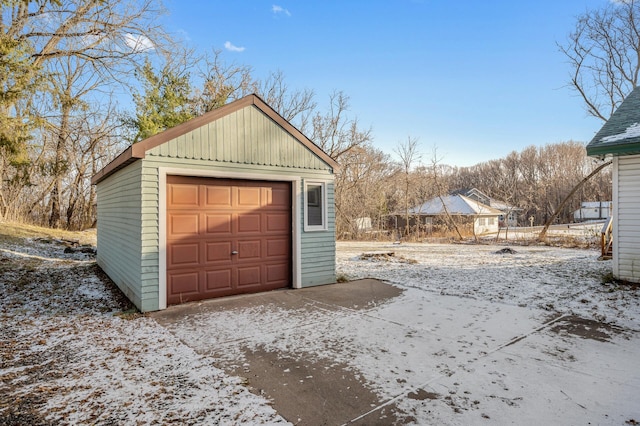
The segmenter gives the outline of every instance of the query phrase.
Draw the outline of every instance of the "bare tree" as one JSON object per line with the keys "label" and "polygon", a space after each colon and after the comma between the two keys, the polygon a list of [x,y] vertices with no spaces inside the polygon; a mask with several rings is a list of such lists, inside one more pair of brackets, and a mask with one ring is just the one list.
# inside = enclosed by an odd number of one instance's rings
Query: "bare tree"
{"label": "bare tree", "polygon": [[400,166],[403,175],[403,179],[404,195],[403,193],[405,220],[405,235],[410,235],[410,216],[409,212],[411,205],[411,172],[416,163],[420,161],[421,157],[418,151],[418,139],[409,136],[405,142],[399,142],[394,151],[399,158]]}
{"label": "bare tree", "polygon": [[441,159],[437,156],[437,148],[434,147],[431,161],[432,175],[432,183],[436,190],[437,197],[442,205],[446,220],[451,227],[455,230],[459,239],[463,238],[460,230],[456,222],[450,213],[447,207],[447,203],[445,202],[444,197],[448,191],[441,172],[443,168],[440,164]]}
{"label": "bare tree", "polygon": [[[51,176],[50,182],[42,182],[49,192],[42,200],[49,206],[48,224],[60,227],[63,207],[63,192],[75,199],[74,191],[67,190],[67,185],[72,184],[73,138],[80,122],[78,117],[85,115],[95,99],[122,88],[131,81],[135,67],[150,54],[162,54],[171,42],[165,32],[156,22],[162,10],[156,0],[115,0],[107,2],[99,0],[35,0],[0,2],[0,39],[17,41],[26,45],[25,50],[30,52],[27,65],[38,72],[38,76],[47,83],[40,86],[26,99],[18,100],[7,109],[16,112],[20,101],[34,110],[40,108],[40,124],[29,133],[30,144],[41,149],[30,149],[31,153],[47,162],[36,167],[2,167],[0,179],[4,182],[21,183],[16,177],[24,176],[25,170],[42,170],[40,177]],[[43,104],[48,107],[43,111],[38,104]],[[67,218],[71,216],[67,206]],[[75,211],[77,200],[71,210]]]}
{"label": "bare tree", "polygon": [[[330,99],[328,111],[323,114],[319,112],[315,113],[312,119],[311,139],[321,148],[335,160],[339,161],[341,156],[355,147],[364,145],[372,140],[371,133],[371,129],[364,130],[360,128],[357,118],[350,118],[346,115],[349,109],[349,98],[342,92],[333,92],[329,97]],[[303,128],[302,131],[308,135],[309,131]]]}
{"label": "bare tree", "polygon": [[567,58],[571,68],[568,85],[579,94],[585,103],[588,114],[606,121],[626,96],[637,84],[640,71],[640,3],[634,0],[619,0],[610,2],[602,9],[588,11],[579,16],[575,28],[564,44],[558,44],[560,50]]}
{"label": "bare tree", "polygon": [[221,50],[213,50],[211,54],[205,55],[202,65],[199,66],[200,70],[199,75],[203,82],[203,86],[194,96],[194,115],[200,115],[212,110],[223,106],[227,103],[240,98],[251,93],[257,92],[259,84],[253,78],[252,74],[253,70],[250,66],[233,62],[229,63],[223,58]]}
{"label": "bare tree", "polygon": [[389,188],[388,179],[394,173],[394,168],[388,156],[381,151],[367,145],[353,148],[342,156],[341,167],[336,176],[335,189],[336,221],[336,234],[341,238],[356,238],[362,235],[365,228],[364,218],[370,218],[379,226],[387,212],[387,199]]}
{"label": "bare tree", "polygon": [[285,81],[285,77],[283,72],[279,70],[272,73],[264,80],[258,83],[257,92],[260,96],[284,118],[288,121],[295,124],[303,133],[307,130],[310,116],[317,107],[314,91],[309,89],[299,90],[291,90]]}
{"label": "bare tree", "polygon": [[538,241],[544,241],[548,229],[564,206],[579,189],[588,181],[597,174],[603,169],[611,164],[613,162],[610,160],[601,164],[597,167],[587,176],[583,179],[576,185],[573,188],[569,193],[562,201],[558,207],[549,218],[543,227],[538,237]]}

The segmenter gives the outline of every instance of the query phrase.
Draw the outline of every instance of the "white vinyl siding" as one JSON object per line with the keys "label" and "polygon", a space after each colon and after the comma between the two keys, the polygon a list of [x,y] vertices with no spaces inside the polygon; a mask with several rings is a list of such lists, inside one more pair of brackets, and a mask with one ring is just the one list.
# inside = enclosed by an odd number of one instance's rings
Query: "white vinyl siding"
{"label": "white vinyl siding", "polygon": [[640,228],[639,224],[640,200],[640,154],[631,156],[621,156],[614,159],[614,265],[614,274],[617,278],[634,282],[640,282]]}

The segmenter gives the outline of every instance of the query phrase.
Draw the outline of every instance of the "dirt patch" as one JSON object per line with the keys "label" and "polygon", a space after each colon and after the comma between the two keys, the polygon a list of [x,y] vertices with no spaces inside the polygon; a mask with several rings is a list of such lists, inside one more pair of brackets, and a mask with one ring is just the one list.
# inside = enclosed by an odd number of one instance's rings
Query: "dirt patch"
{"label": "dirt patch", "polygon": [[415,392],[410,392],[407,396],[408,398],[416,400],[435,400],[440,398],[439,394],[433,392],[429,392],[425,390],[420,388]]}
{"label": "dirt patch", "polygon": [[[296,425],[330,425],[345,424],[365,413],[383,402],[359,380],[356,373],[342,364],[321,360],[297,359],[288,355],[259,349],[245,351],[246,362],[241,366],[223,366],[228,374],[246,378],[247,384],[252,392],[273,401],[273,406],[281,416]],[[370,414],[358,421],[348,424],[373,425],[383,425],[404,424],[404,418],[393,404]]]}
{"label": "dirt patch", "polygon": [[517,251],[511,248],[509,248],[507,247],[494,252],[496,254],[503,254],[501,255],[508,254],[517,254]]}
{"label": "dirt patch", "polygon": [[375,252],[373,253],[364,253],[359,256],[359,260],[363,260],[377,262],[389,262],[398,263],[415,264],[419,263],[416,260],[407,258],[401,255],[396,255],[395,252]]}
{"label": "dirt patch", "polygon": [[579,337],[586,339],[590,339],[602,342],[608,342],[614,335],[621,335],[625,333],[624,329],[614,325],[572,315],[563,318],[553,325],[550,330],[557,333],[564,333]]}

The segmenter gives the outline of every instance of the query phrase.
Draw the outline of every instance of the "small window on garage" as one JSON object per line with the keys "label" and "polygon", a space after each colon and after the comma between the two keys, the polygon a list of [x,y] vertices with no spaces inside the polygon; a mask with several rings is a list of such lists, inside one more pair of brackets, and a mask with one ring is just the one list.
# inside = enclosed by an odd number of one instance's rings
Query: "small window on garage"
{"label": "small window on garage", "polygon": [[305,182],[305,231],[319,231],[327,229],[326,200],[326,184],[323,182]]}

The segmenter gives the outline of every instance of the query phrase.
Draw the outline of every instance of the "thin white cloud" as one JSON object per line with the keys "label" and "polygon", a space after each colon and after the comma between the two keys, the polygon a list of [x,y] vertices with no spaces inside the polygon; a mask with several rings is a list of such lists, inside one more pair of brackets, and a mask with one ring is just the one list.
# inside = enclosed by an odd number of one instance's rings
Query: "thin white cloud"
{"label": "thin white cloud", "polygon": [[286,9],[278,5],[273,5],[272,8],[272,12],[277,15],[279,14],[283,14],[287,16],[291,16],[291,13]]}
{"label": "thin white cloud", "polygon": [[124,35],[126,45],[134,51],[137,52],[142,52],[155,49],[155,47],[150,39],[143,35],[136,35],[129,33]]}
{"label": "thin white cloud", "polygon": [[226,41],[224,45],[224,46],[228,51],[237,52],[243,52],[245,49],[245,47],[241,47],[233,45],[230,41]]}

